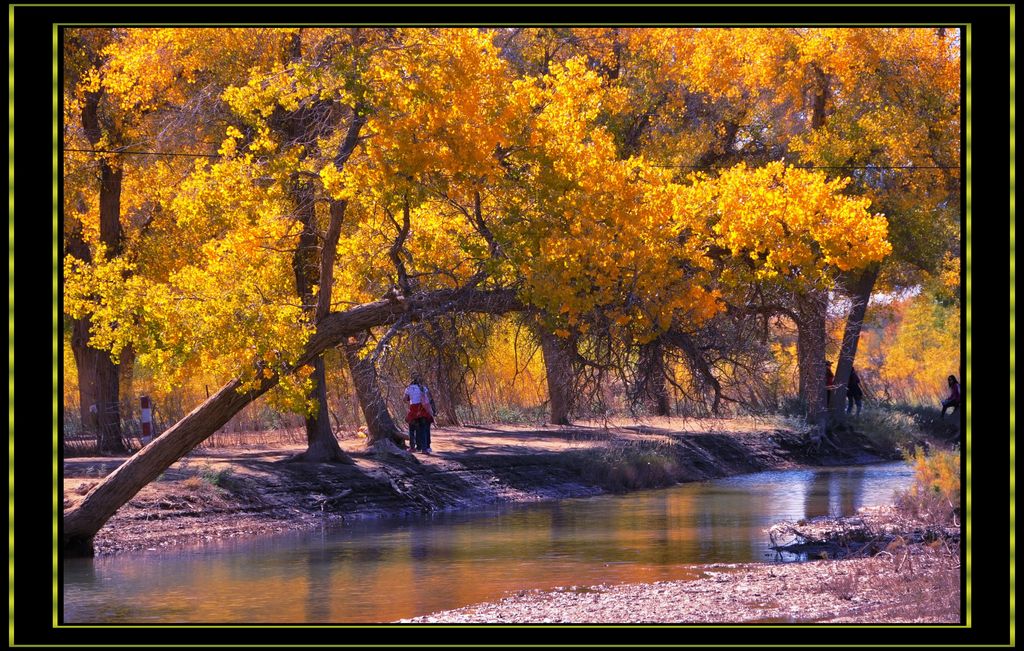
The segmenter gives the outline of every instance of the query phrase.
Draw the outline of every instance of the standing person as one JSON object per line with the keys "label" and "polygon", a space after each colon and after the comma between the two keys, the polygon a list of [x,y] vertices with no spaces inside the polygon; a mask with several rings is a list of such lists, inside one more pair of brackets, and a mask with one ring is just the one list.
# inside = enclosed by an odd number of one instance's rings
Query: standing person
{"label": "standing person", "polygon": [[852,366],[848,382],[848,390],[847,395],[848,405],[846,411],[847,414],[851,413],[856,403],[856,415],[859,416],[861,412],[862,406],[863,393],[860,378]]}
{"label": "standing person", "polygon": [[431,439],[431,425],[434,421],[435,408],[433,400],[428,388],[421,383],[419,386],[422,397],[421,401],[427,413],[426,417],[421,418],[419,433],[419,448],[427,454],[432,454]]}
{"label": "standing person", "polygon": [[940,418],[944,418],[947,409],[951,407],[954,414],[959,408],[961,399],[960,386],[954,375],[949,375],[947,381],[950,391],[948,397],[942,401],[942,412]]}
{"label": "standing person", "polygon": [[421,384],[418,376],[413,376],[404,393],[404,399],[409,405],[406,420],[409,426],[411,451],[421,451],[428,454],[432,452],[429,445],[429,425],[433,418],[430,402],[430,397],[426,387]]}
{"label": "standing person", "polygon": [[831,398],[833,393],[835,378],[834,374],[831,368],[831,362],[827,359],[824,361],[826,369],[826,406],[830,408],[831,402]]}

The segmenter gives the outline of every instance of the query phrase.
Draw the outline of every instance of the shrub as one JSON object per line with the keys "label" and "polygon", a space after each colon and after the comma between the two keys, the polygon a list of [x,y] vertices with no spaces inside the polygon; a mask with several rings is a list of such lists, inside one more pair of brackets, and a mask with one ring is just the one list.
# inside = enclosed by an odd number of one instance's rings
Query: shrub
{"label": "shrub", "polygon": [[819,584],[821,592],[832,595],[842,600],[850,601],[856,594],[860,577],[860,571],[854,566],[850,566],[853,568],[848,571],[839,570],[832,573]]}
{"label": "shrub", "polygon": [[914,467],[914,480],[910,488],[897,494],[896,507],[910,516],[932,524],[944,524],[956,521],[960,511],[960,450],[955,447],[949,450],[933,449],[930,454],[919,446],[906,456],[907,461]]}
{"label": "shrub", "polygon": [[678,467],[672,445],[667,444],[636,441],[638,442],[615,442],[600,449],[582,450],[576,451],[571,455],[572,463],[581,473],[584,479],[595,483],[613,492],[623,492],[631,490],[669,486],[675,483]]}
{"label": "shrub", "polygon": [[202,480],[214,486],[224,488],[231,479],[232,471],[230,468],[223,468],[219,470],[214,470],[207,466],[199,471],[198,477]]}
{"label": "shrub", "polygon": [[862,412],[860,416],[850,420],[851,426],[858,432],[862,434],[878,447],[893,450],[904,450],[912,448],[918,439],[921,433],[918,421],[914,414],[895,406],[886,405]]}
{"label": "shrub", "polygon": [[194,476],[186,479],[182,482],[183,486],[189,490],[196,491],[200,489],[205,483],[202,477]]}

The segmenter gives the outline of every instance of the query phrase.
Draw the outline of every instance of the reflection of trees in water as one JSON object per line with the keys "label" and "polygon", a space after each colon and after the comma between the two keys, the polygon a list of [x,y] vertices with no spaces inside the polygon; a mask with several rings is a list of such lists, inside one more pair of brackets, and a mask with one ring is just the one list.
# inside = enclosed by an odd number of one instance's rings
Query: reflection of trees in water
{"label": "reflection of trees in water", "polygon": [[858,468],[830,471],[815,471],[811,479],[807,483],[805,493],[805,517],[810,518],[824,516],[833,516],[854,515],[863,496],[865,471]]}
{"label": "reflection of trees in water", "polygon": [[844,478],[844,488],[841,501],[842,511],[843,515],[852,515],[856,514],[857,508],[862,501],[862,496],[864,488],[864,482],[865,470],[858,468],[848,470]]}
{"label": "reflection of trees in water", "polygon": [[324,544],[312,545],[308,548],[305,566],[307,575],[306,616],[306,622],[315,623],[331,622],[332,618],[331,607],[331,592],[333,560],[328,548]]}
{"label": "reflection of trees in water", "polygon": [[761,517],[774,510],[771,496],[755,486],[712,485],[699,493],[694,501],[696,515],[694,519],[696,556],[688,560],[692,562],[749,562],[761,560],[763,541]]}
{"label": "reflection of trees in water", "polygon": [[807,518],[830,515],[831,496],[832,492],[831,473],[827,471],[815,471],[806,485],[804,513]]}
{"label": "reflection of trees in water", "polygon": [[564,508],[562,504],[555,502],[545,513],[550,517],[548,535],[549,552],[558,556],[574,552],[579,537],[576,518],[572,517],[573,513],[571,509]]}
{"label": "reflection of trees in water", "polygon": [[650,524],[653,529],[652,543],[648,548],[652,552],[644,560],[654,562],[660,565],[669,564],[676,560],[676,551],[673,547],[669,534],[670,519],[669,498],[665,491],[653,498],[652,512],[654,516]]}
{"label": "reflection of trees in water", "polygon": [[431,555],[431,550],[429,544],[419,537],[414,537],[411,545],[410,556],[414,563],[421,563],[428,560]]}

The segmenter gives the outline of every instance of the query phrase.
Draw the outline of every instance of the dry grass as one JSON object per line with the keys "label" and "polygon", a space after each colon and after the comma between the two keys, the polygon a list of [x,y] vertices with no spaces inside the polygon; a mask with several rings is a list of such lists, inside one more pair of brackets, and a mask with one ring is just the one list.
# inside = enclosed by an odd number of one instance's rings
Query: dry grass
{"label": "dry grass", "polygon": [[829,594],[845,601],[850,601],[857,592],[861,574],[859,569],[855,567],[851,570],[836,570],[826,579],[821,583],[821,592]]}
{"label": "dry grass", "polygon": [[578,469],[585,480],[595,483],[612,492],[623,492],[632,490],[670,486],[676,482],[679,469],[676,459],[677,453],[674,445],[666,441],[639,441],[615,441],[600,448],[570,453],[570,464]]}

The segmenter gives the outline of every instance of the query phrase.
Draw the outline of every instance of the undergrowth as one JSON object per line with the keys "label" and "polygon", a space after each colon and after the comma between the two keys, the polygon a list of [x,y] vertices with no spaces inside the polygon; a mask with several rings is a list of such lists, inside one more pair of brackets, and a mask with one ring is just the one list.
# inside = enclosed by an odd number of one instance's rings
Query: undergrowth
{"label": "undergrowth", "polygon": [[674,445],[668,442],[648,441],[615,441],[598,449],[572,451],[568,456],[569,464],[576,468],[585,480],[595,483],[612,492],[624,492],[638,489],[664,487],[676,483],[679,469]]}

